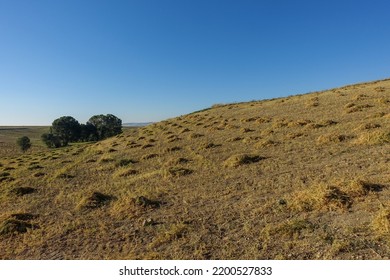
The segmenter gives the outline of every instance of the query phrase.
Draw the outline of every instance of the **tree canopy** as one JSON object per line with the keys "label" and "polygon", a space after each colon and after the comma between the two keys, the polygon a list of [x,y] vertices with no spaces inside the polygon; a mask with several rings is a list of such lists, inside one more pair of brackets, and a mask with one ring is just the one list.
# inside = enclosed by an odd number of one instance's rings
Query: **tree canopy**
{"label": "tree canopy", "polygon": [[67,146],[71,142],[75,142],[98,141],[122,133],[122,120],[111,114],[99,115],[92,116],[86,124],[80,124],[77,120],[70,116],[64,116],[54,120],[50,129],[50,133],[46,133],[41,136],[42,141],[49,147],[56,147]]}
{"label": "tree canopy", "polygon": [[53,148],[57,148],[63,146],[67,146],[64,144],[66,143],[62,141],[60,137],[51,133],[45,133],[41,135],[41,137],[42,141],[48,146],[46,147]]}
{"label": "tree canopy", "polygon": [[53,121],[51,129],[51,133],[56,136],[60,137],[64,144],[66,145],[70,142],[75,142],[79,140],[80,138],[80,130],[81,132],[80,124],[77,120],[70,116],[63,116]]}
{"label": "tree canopy", "polygon": [[102,115],[96,115],[91,117],[87,123],[88,126],[88,124],[93,126],[96,128],[97,136],[99,140],[114,136],[115,135],[122,133],[122,123],[121,119],[120,119],[115,116],[111,114],[104,115],[100,114]]}

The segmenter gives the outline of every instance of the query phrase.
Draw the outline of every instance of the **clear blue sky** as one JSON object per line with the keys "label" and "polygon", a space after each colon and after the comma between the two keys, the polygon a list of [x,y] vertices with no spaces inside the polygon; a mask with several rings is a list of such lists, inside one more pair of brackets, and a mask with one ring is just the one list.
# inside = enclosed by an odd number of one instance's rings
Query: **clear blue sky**
{"label": "clear blue sky", "polygon": [[71,115],[84,124],[92,115],[112,113],[126,122],[158,121],[208,107],[216,103],[256,100],[321,90],[358,82],[375,80],[390,77],[390,0],[347,1],[339,0],[310,1],[242,0],[130,0],[126,1],[38,0],[0,0],[0,125],[49,125],[57,117]]}

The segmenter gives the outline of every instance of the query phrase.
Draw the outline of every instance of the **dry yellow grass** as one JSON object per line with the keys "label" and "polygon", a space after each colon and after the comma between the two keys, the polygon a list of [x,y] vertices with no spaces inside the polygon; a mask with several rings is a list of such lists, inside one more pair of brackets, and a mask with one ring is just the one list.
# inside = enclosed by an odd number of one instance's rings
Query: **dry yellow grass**
{"label": "dry yellow grass", "polygon": [[387,207],[382,207],[374,218],[371,225],[375,233],[381,235],[389,235],[390,233],[390,209],[387,205]]}
{"label": "dry yellow grass", "polygon": [[[389,146],[390,120],[390,80],[348,86],[332,90],[277,99],[215,106],[204,110],[137,129],[126,129],[123,134],[101,142],[77,144],[58,149],[49,149],[39,146],[24,154],[18,151],[14,141],[1,139],[7,146],[0,146],[0,254],[2,259],[387,259],[390,255],[389,212],[387,202],[390,198]],[[0,130],[0,135],[13,139],[16,131]]]}

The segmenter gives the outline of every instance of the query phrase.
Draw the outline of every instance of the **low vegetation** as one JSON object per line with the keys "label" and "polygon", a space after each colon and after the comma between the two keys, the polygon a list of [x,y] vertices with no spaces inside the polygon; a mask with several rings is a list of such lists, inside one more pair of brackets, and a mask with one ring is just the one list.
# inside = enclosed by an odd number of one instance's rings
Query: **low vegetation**
{"label": "low vegetation", "polygon": [[22,136],[24,137],[18,138],[17,143],[20,148],[22,152],[26,152],[27,150],[31,148],[31,141],[29,137],[26,136]]}
{"label": "low vegetation", "polygon": [[246,154],[237,154],[239,155],[234,155],[230,157],[225,161],[224,160],[224,165],[227,167],[239,167],[237,166],[248,164],[257,162],[263,159],[264,158],[258,155]]}
{"label": "low vegetation", "polygon": [[101,207],[109,203],[113,198],[112,196],[98,192],[93,192],[92,194],[82,199],[82,200],[77,207],[79,209],[93,209]]}

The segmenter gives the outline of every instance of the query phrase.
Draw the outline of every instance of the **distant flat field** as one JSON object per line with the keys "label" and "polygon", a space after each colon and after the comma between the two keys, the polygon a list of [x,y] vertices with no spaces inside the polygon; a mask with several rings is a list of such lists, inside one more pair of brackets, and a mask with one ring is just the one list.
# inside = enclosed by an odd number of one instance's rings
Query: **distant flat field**
{"label": "distant flat field", "polygon": [[5,157],[14,156],[18,154],[22,154],[22,153],[16,143],[17,139],[23,136],[26,136],[30,138],[32,145],[31,151],[27,152],[36,152],[46,150],[46,148],[42,142],[41,143],[40,137],[43,133],[48,132],[49,128],[48,126],[19,126],[21,127],[13,126],[0,126],[0,157]]}
{"label": "distant flat field", "polygon": [[[48,126],[0,126],[0,158],[15,156],[22,154],[22,153],[16,143],[17,139],[21,137],[26,136],[30,138],[32,145],[31,149],[26,153],[32,153],[49,150],[48,149],[41,140],[41,135],[48,132],[50,127]],[[124,127],[123,129],[124,131],[129,130],[135,128],[129,127]]]}

